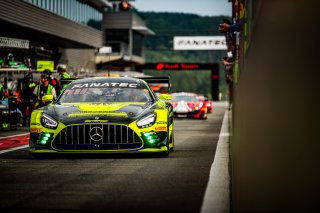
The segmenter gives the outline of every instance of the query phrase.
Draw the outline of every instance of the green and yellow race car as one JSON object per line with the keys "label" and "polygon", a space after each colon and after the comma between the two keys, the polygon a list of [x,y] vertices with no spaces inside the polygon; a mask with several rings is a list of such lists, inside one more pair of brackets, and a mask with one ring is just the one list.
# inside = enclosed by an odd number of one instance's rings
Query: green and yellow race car
{"label": "green and yellow race car", "polygon": [[[112,77],[99,77],[97,78],[88,78],[72,81],[54,103],[33,111],[31,116],[30,127],[29,153],[33,155],[55,153],[162,153],[166,157],[174,147],[174,135],[173,112],[172,105],[166,102],[172,98],[167,94],[162,94],[158,98],[148,85],[148,81],[153,83],[157,82],[157,78],[145,78],[144,80],[136,78],[120,77],[116,78]],[[160,78],[158,82],[169,81],[169,78]],[[52,100],[52,96],[48,95],[47,99]]]}

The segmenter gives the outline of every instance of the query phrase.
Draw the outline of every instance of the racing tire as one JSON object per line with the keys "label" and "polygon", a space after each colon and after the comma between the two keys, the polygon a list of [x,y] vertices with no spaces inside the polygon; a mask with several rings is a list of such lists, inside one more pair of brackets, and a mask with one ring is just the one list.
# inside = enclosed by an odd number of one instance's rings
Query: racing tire
{"label": "racing tire", "polygon": [[169,150],[170,152],[174,150],[174,136],[172,133],[172,137],[170,139],[170,143],[172,143],[172,146]]}
{"label": "racing tire", "polygon": [[207,113],[203,115],[201,119],[204,120],[206,120],[208,116],[207,117]]}
{"label": "racing tire", "polygon": [[167,149],[167,151],[165,152],[163,152],[163,157],[168,157],[170,152],[169,140],[166,145]]}
{"label": "racing tire", "polygon": [[167,147],[167,151],[163,153],[163,157],[168,157],[170,152],[170,147],[169,143],[170,145],[169,132],[169,127],[167,127],[168,129],[167,137],[168,139],[166,146]]}

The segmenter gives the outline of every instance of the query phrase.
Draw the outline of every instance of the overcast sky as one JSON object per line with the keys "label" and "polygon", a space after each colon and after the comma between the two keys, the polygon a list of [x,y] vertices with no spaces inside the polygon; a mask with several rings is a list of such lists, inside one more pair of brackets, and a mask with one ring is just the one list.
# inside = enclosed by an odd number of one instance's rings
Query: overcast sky
{"label": "overcast sky", "polygon": [[224,15],[231,16],[231,3],[226,0],[135,0],[131,2],[138,11],[147,12],[145,11],[151,12],[149,11],[162,12],[171,12],[190,13],[197,14],[203,16],[215,16]]}

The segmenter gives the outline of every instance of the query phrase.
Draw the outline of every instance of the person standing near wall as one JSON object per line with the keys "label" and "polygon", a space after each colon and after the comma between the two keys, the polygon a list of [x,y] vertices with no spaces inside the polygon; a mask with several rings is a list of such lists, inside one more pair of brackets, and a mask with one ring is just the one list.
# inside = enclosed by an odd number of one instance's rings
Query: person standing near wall
{"label": "person standing near wall", "polygon": [[4,88],[2,84],[1,83],[0,81],[0,100],[2,100],[4,93],[3,95],[4,91]]}
{"label": "person standing near wall", "polygon": [[245,8],[245,0],[235,0],[235,19],[234,23],[233,23],[226,19],[223,20],[223,23],[219,24],[218,29],[220,33],[224,33],[227,41],[227,46],[228,56],[223,58],[222,61],[225,67],[226,79],[228,85],[229,91],[228,90],[229,96],[228,94],[229,100],[229,109],[231,108],[233,99],[233,95],[234,83],[238,80],[234,77],[239,75],[238,70],[234,65],[239,63],[239,49],[246,46],[246,44],[240,45],[241,42],[246,33],[243,31],[245,24],[246,13]]}

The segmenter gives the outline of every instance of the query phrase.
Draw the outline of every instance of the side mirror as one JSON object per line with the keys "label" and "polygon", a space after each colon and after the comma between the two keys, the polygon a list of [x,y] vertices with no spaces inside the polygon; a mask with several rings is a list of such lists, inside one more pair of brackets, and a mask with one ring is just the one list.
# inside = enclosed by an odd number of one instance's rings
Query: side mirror
{"label": "side mirror", "polygon": [[160,94],[159,98],[160,100],[164,100],[167,101],[172,99],[171,95],[167,94]]}
{"label": "side mirror", "polygon": [[53,95],[44,95],[42,98],[42,100],[46,102],[47,103],[52,103],[53,101]]}

